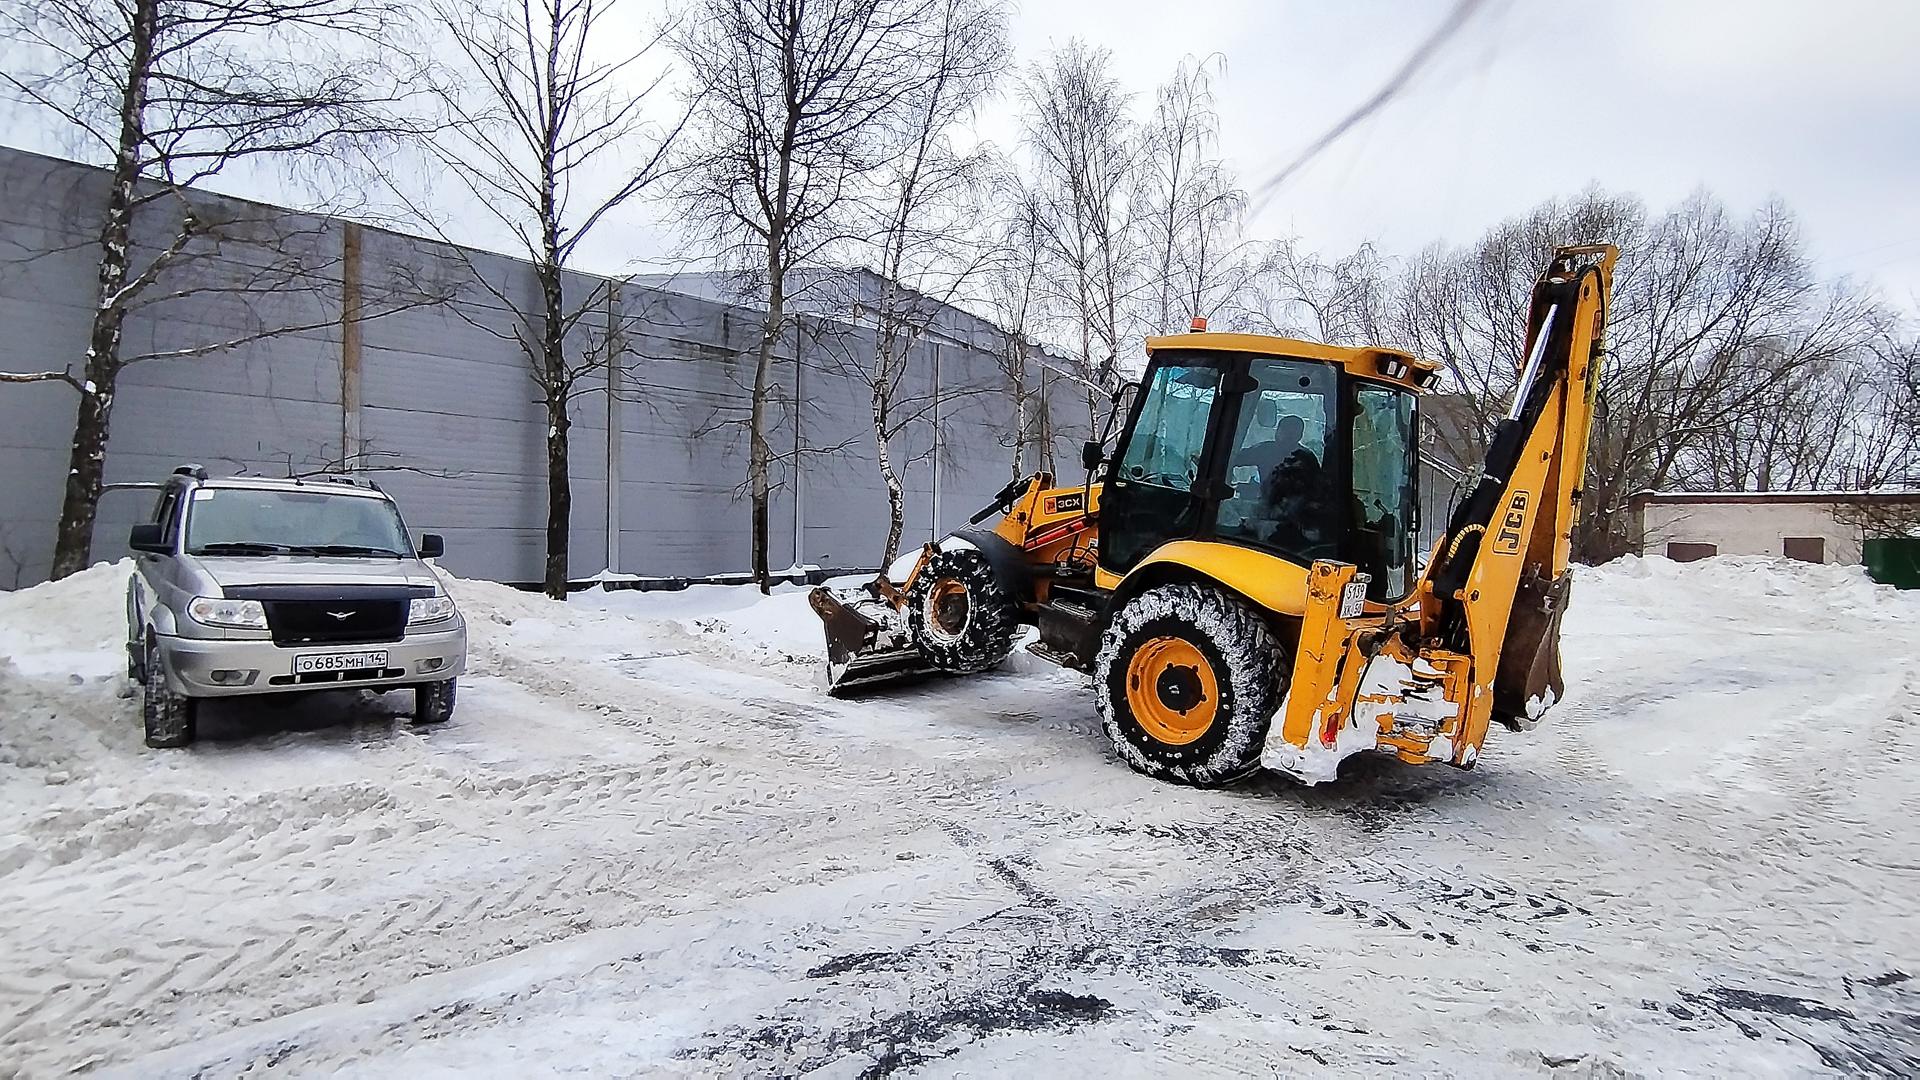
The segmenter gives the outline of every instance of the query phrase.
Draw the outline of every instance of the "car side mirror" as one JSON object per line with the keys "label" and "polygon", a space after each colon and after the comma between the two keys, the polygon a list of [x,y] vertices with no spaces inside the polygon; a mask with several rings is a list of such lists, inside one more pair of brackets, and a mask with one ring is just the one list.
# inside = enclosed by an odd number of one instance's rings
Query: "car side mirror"
{"label": "car side mirror", "polygon": [[1098,469],[1104,459],[1104,450],[1102,445],[1099,441],[1089,440],[1083,444],[1083,467],[1090,473]]}
{"label": "car side mirror", "polygon": [[419,558],[436,558],[442,556],[446,550],[443,535],[427,533],[421,535],[418,550]]}
{"label": "car side mirror", "polygon": [[169,546],[164,537],[161,524],[155,523],[146,523],[133,526],[130,531],[128,545],[133,550],[146,553],[165,554],[169,552]]}

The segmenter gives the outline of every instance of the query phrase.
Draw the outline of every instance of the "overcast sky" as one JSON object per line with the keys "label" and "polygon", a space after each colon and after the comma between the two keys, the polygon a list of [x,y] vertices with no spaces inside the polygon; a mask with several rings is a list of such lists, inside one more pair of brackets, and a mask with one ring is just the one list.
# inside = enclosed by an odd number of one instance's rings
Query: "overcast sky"
{"label": "overcast sky", "polygon": [[[1342,250],[1371,239],[1390,253],[1408,253],[1435,239],[1466,242],[1496,221],[1592,183],[1641,193],[1658,208],[1704,184],[1742,212],[1777,194],[1795,209],[1823,272],[1872,277],[1898,302],[1920,308],[1920,3],[1913,0],[1616,0],[1601,5],[1492,0],[1408,91],[1279,189],[1248,228],[1256,238],[1296,233],[1317,249]],[[1217,87],[1224,151],[1248,187],[1270,176],[1379,86],[1449,10],[1452,0],[1026,0],[1014,23],[1016,46],[1025,62],[1076,35],[1111,50],[1118,73],[1146,110],[1153,89],[1185,55],[1224,54],[1227,72]],[[1018,137],[1010,106],[984,120],[996,142]]]}
{"label": "overcast sky", "polygon": [[[1371,240],[1388,254],[1406,255],[1433,241],[1467,242],[1501,219],[1592,184],[1639,193],[1658,209],[1705,185],[1741,214],[1777,194],[1797,212],[1821,273],[1871,278],[1895,302],[1920,311],[1920,202],[1913,197],[1920,145],[1920,0],[1616,0],[1600,4],[1490,0],[1404,93],[1275,191],[1247,228],[1252,239],[1298,234],[1313,249],[1335,254]],[[1216,87],[1225,153],[1245,186],[1257,187],[1378,88],[1452,8],[1452,0],[1025,0],[1014,16],[1014,42],[1022,68],[1076,35],[1108,51],[1141,116],[1181,58],[1223,54],[1226,68]],[[637,205],[629,221],[610,221],[581,252],[583,268],[611,272],[684,266],[687,253],[643,220],[661,211]],[[1011,151],[1020,140],[1012,72],[1007,92],[979,120],[982,134]],[[504,248],[505,235],[488,236],[484,215],[453,212],[449,233],[482,246]],[[276,201],[299,201],[241,172],[222,181],[230,191]],[[62,149],[22,122],[5,140],[34,149]],[[651,0],[635,0],[627,17],[647,21],[660,10]]]}

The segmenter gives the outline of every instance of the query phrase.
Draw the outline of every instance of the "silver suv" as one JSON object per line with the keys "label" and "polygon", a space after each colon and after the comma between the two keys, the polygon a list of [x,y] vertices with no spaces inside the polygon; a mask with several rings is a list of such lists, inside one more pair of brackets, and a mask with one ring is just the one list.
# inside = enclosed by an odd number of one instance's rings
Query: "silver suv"
{"label": "silver suv", "polygon": [[153,747],[179,747],[193,742],[200,699],[356,688],[414,690],[416,723],[442,723],[453,713],[456,678],[465,667],[466,637],[463,620],[435,573],[421,560],[442,554],[442,538],[426,533],[416,549],[392,500],[369,481],[337,477],[307,480],[236,478],[209,480],[204,469],[187,465],[168,477],[150,523],[134,526],[130,538],[136,564],[128,586],[128,674],[143,685],[146,743]]}

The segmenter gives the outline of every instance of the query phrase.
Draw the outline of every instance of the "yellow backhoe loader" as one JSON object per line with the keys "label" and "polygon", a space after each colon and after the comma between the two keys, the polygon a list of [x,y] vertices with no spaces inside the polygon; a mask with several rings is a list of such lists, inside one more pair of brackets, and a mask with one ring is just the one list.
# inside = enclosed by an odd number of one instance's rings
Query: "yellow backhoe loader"
{"label": "yellow backhoe loader", "polygon": [[1224,784],[1263,766],[1314,784],[1334,778],[1341,759],[1366,750],[1472,768],[1492,721],[1523,730],[1562,694],[1558,641],[1598,383],[1615,247],[1562,247],[1532,289],[1523,362],[1510,409],[1494,430],[1474,487],[1461,498],[1422,570],[1417,561],[1419,395],[1437,381],[1437,366],[1399,351],[1200,331],[1148,340],[1149,362],[1110,457],[1100,441],[1086,445],[1087,483],[1057,488],[1044,472],[1011,485],[965,529],[926,548],[902,584],[882,578],[859,590],[816,589],[809,599],[827,626],[830,685],[837,694],[931,672],[954,675],[985,671],[1003,662],[1028,624],[1039,630],[1032,652],[1092,675],[1100,717],[1119,755],[1146,774],[1196,785]]}

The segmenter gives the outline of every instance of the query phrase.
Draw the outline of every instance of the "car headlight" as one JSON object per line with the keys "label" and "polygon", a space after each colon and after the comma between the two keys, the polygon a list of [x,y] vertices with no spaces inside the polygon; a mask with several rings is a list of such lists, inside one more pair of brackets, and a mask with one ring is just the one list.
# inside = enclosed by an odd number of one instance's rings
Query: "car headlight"
{"label": "car headlight", "polygon": [[416,625],[444,621],[452,618],[455,613],[455,605],[450,597],[442,595],[412,599],[409,608],[408,625]]}
{"label": "car headlight", "polygon": [[259,601],[205,597],[193,599],[188,606],[188,615],[195,621],[207,626],[246,629],[267,629],[267,622],[263,606]]}

